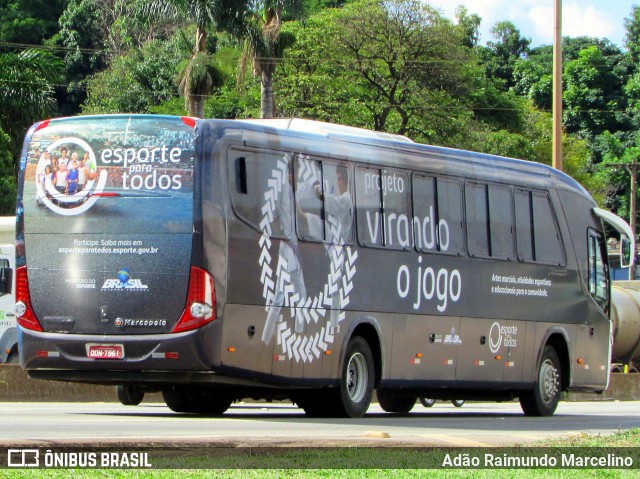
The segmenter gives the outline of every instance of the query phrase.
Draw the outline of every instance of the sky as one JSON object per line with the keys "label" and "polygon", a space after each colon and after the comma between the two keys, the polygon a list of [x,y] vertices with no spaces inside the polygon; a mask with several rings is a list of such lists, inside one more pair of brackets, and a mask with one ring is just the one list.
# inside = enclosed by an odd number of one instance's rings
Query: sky
{"label": "sky", "polygon": [[[531,46],[548,45],[553,44],[553,32],[555,0],[424,0],[430,5],[437,8],[447,17],[455,21],[455,11],[458,5],[465,5],[470,13],[476,13],[482,18],[480,44],[484,45],[488,41],[494,40],[489,31],[498,21],[509,20],[520,30],[522,35],[532,40]],[[562,0],[562,34],[569,37],[588,36],[609,39],[623,49],[625,33],[624,18],[629,17],[634,4],[640,5],[640,0]]]}

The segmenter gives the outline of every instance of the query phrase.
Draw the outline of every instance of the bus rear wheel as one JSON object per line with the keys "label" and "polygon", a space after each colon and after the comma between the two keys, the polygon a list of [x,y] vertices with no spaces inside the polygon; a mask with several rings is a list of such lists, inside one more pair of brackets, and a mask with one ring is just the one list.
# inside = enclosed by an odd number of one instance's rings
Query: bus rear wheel
{"label": "bus rear wheel", "polygon": [[560,362],[556,351],[551,345],[546,345],[543,350],[538,369],[537,379],[532,390],[527,391],[520,395],[519,399],[521,407],[525,415],[539,417],[553,415],[559,403],[561,392],[561,371]]}
{"label": "bus rear wheel", "polygon": [[378,389],[377,392],[378,403],[383,410],[387,412],[405,414],[410,412],[413,408],[418,398],[409,396],[398,395],[396,390],[390,389]]}
{"label": "bus rear wheel", "polygon": [[134,385],[126,384],[128,385],[116,385],[116,394],[118,399],[120,403],[126,406],[135,406],[139,405],[142,401],[145,394],[143,389],[138,386]]}
{"label": "bus rear wheel", "polygon": [[162,392],[163,398],[168,407],[174,412],[183,413],[214,415],[221,415],[229,408],[233,401],[230,397],[220,395],[215,392],[197,388],[179,387],[174,387]]}
{"label": "bus rear wheel", "polygon": [[435,404],[436,400],[432,398],[426,398],[420,397],[419,400],[421,404],[425,407],[429,408],[433,406]]}

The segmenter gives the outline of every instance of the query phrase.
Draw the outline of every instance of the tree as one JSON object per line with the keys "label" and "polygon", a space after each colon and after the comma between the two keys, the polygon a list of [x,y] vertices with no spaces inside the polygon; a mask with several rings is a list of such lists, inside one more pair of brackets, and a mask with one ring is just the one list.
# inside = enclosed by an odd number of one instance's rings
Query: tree
{"label": "tree", "polygon": [[481,23],[481,17],[477,14],[469,14],[468,10],[465,6],[460,5],[455,12],[458,28],[461,29],[463,37],[463,44],[469,48],[475,48],[478,44],[480,32],[479,31]]}
{"label": "tree", "polygon": [[261,93],[261,118],[273,118],[275,105],[273,91],[273,79],[278,61],[282,58],[284,49],[292,45],[294,41],[293,36],[281,33],[282,22],[285,15],[291,18],[300,18],[304,13],[305,0],[263,0],[247,3],[248,8],[242,16],[243,21],[238,24],[238,28],[225,27],[232,34],[244,42],[244,46],[239,71],[239,82],[243,81],[248,62],[252,65],[253,74],[260,77]]}
{"label": "tree", "polygon": [[640,6],[633,4],[630,16],[624,19],[624,24],[626,32],[625,41],[625,46],[628,52],[630,58],[630,62],[634,67],[637,72],[637,66],[640,59]]}
{"label": "tree", "polygon": [[527,57],[531,40],[522,36],[521,33],[511,21],[502,21],[495,24],[491,31],[492,34],[497,41],[491,41],[487,42],[487,47],[482,50],[482,58],[486,66],[489,78],[496,78],[503,81],[505,88],[511,88],[514,84],[513,71],[516,62],[520,59]]}
{"label": "tree", "polygon": [[44,41],[54,35],[58,28],[58,19],[65,8],[66,0],[4,0],[0,9],[0,42],[6,42],[33,45],[42,45]]}
{"label": "tree", "polygon": [[29,49],[17,54],[13,53],[0,54],[0,128],[9,135],[11,142],[11,150],[16,158],[18,156],[26,129],[34,122],[54,115],[57,108],[54,96],[53,85],[62,80],[62,66],[59,60],[48,52]]}
{"label": "tree", "polygon": [[11,214],[15,213],[16,169],[14,158],[18,158],[24,134],[29,126],[37,120],[52,116],[56,110],[52,84],[60,80],[62,69],[61,63],[49,53],[35,50],[25,50],[20,53],[8,53],[0,54],[0,214]]}
{"label": "tree", "polygon": [[308,117],[341,122],[372,129],[411,136],[418,140],[427,141],[443,136],[451,137],[465,131],[462,123],[470,118],[465,96],[472,84],[470,76],[470,50],[464,47],[460,31],[434,9],[417,0],[392,0],[384,3],[372,0],[363,0],[346,4],[342,9],[328,9],[309,19],[295,31],[297,41],[284,59],[281,97],[287,97],[286,115],[301,112]]}
{"label": "tree", "polygon": [[15,167],[11,151],[12,151],[11,140],[7,134],[0,128],[0,216],[6,216],[15,214],[16,200],[16,184]]}
{"label": "tree", "polygon": [[218,82],[218,73],[210,61],[207,49],[207,38],[211,30],[222,26],[234,30],[239,27],[246,2],[239,0],[148,0],[141,10],[143,16],[150,20],[163,21],[170,19],[184,23],[195,23],[196,29],[193,50],[191,56],[179,76],[179,87],[185,99],[185,107],[190,116],[203,117],[205,100]]}
{"label": "tree", "polygon": [[579,134],[582,138],[590,138],[607,130],[612,131],[618,130],[622,121],[626,120],[618,113],[624,111],[625,101],[623,94],[623,79],[612,70],[601,50],[595,46],[591,46],[580,51],[576,59],[566,63],[564,71],[564,89],[563,98],[565,106],[564,113],[564,124],[567,132]]}
{"label": "tree", "polygon": [[[95,75],[87,81],[87,99],[82,106],[83,113],[119,113],[124,112],[149,113],[153,108],[172,98],[177,97],[176,72],[180,64],[190,53],[181,48],[182,42],[176,37],[168,41],[151,40],[140,48],[132,48],[125,54],[115,57],[109,67]],[[184,115],[184,101],[178,114]]]}

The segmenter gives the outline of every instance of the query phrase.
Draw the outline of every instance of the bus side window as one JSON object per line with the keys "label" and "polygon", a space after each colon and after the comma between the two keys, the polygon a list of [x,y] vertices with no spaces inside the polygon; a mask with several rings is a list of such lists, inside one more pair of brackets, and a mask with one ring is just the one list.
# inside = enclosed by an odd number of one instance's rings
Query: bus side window
{"label": "bus side window", "polygon": [[483,257],[490,257],[491,253],[490,246],[489,216],[488,207],[488,190],[487,185],[471,183],[470,182],[465,185],[465,204],[468,248],[470,256]]}
{"label": "bus side window", "polygon": [[564,249],[562,245],[561,238],[549,196],[545,193],[535,191],[517,190],[515,198],[516,222],[516,229],[518,252],[518,256],[521,261],[532,262],[555,265],[565,265]]}
{"label": "bus side window", "polygon": [[230,186],[229,190],[231,194],[232,206],[237,216],[246,223],[261,233],[265,227],[271,237],[293,239],[294,230],[293,205],[293,195],[290,174],[290,161],[287,154],[258,151],[243,151],[231,150],[229,154],[228,173],[230,182],[233,181],[234,186]]}
{"label": "bus side window", "polygon": [[439,178],[415,175],[413,179],[413,200],[414,216],[413,220],[415,243],[417,250],[423,252],[436,252],[455,254],[461,254],[465,252],[463,229],[462,198],[462,188],[460,182],[446,178]]}
{"label": "bus side window", "polygon": [[317,193],[316,188],[322,188],[324,175],[323,174],[322,162],[310,159],[308,155],[300,155],[296,158],[295,165],[295,171],[296,215],[297,219],[298,235],[301,239],[321,242],[326,239],[326,234],[324,226],[324,219],[325,215],[323,202],[321,198]]}
{"label": "bus side window", "polygon": [[412,224],[409,203],[410,184],[406,173],[392,170],[383,170],[382,174],[383,194],[384,243],[385,247],[396,249],[407,249],[413,247],[413,243]]}
{"label": "bus side window", "polygon": [[383,220],[382,215],[383,211],[382,206],[382,179],[380,169],[361,167],[357,167],[355,175],[356,193],[356,214],[357,234],[360,244],[367,246],[383,246]]}
{"label": "bus side window", "polygon": [[236,191],[241,194],[248,194],[247,186],[247,182],[246,161],[245,157],[238,157],[235,161],[235,165],[236,183]]}
{"label": "bus side window", "polygon": [[438,235],[440,244],[439,251],[459,255],[466,253],[463,223],[463,202],[462,185],[460,181],[446,178],[437,178],[438,218]]}
{"label": "bus side window", "polygon": [[588,233],[588,280],[589,292],[601,307],[606,308],[608,301],[608,290],[606,266],[603,258],[604,244],[603,236],[595,231],[590,229]]}
{"label": "bus side window", "polygon": [[472,256],[485,257],[508,260],[514,258],[513,218],[511,192],[508,187],[492,184],[486,184],[466,183],[465,194],[467,226],[467,237],[469,252]]}
{"label": "bus side window", "polygon": [[407,173],[400,171],[374,168],[358,167],[356,171],[356,203],[358,239],[363,246],[382,246],[392,249],[407,249],[413,246],[413,222],[410,217],[409,197],[410,185]]}
{"label": "bus side window", "polygon": [[514,246],[514,229],[511,190],[506,187],[495,185],[489,185],[489,203],[491,238],[491,254],[493,258],[508,259],[512,259],[515,257]]}

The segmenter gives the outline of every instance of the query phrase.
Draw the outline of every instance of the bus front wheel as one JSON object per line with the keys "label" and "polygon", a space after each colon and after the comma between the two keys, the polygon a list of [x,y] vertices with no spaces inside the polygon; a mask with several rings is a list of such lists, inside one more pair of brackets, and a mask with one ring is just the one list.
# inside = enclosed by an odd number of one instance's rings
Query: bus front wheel
{"label": "bus front wheel", "polygon": [[520,395],[519,399],[522,410],[528,416],[550,416],[554,414],[560,399],[561,391],[561,371],[560,362],[556,351],[551,345],[545,345],[538,368],[536,381],[532,390],[527,391]]}

